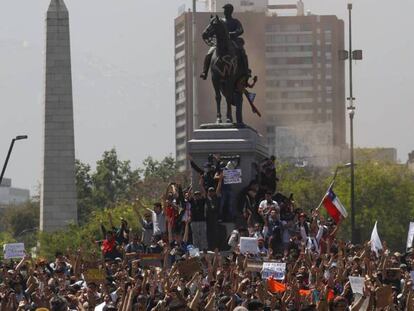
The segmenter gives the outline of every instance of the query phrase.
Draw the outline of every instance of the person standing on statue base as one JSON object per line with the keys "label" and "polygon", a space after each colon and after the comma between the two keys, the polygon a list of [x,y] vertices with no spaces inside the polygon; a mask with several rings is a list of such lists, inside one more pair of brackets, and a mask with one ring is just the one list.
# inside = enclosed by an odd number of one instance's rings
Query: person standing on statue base
{"label": "person standing on statue base", "polygon": [[192,234],[193,241],[193,245],[201,250],[208,249],[207,238],[206,213],[205,204],[205,200],[202,196],[200,191],[195,191],[193,197],[191,201],[191,216],[190,223]]}
{"label": "person standing on statue base", "polygon": [[[201,187],[201,192],[202,196],[205,200],[206,219],[207,231],[207,240],[209,249],[214,249],[218,247],[219,243],[217,234],[218,230],[218,225],[220,202],[219,198],[221,193],[222,175],[219,181],[217,188],[211,187],[208,188],[207,192],[203,189],[205,188]],[[200,182],[200,186],[202,185],[203,179],[201,175]]]}

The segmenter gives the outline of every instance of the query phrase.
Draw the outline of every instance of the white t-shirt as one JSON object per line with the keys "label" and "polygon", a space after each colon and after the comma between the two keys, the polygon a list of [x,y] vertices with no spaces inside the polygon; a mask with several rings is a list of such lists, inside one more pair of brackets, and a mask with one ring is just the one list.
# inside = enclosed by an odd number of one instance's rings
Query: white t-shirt
{"label": "white t-shirt", "polygon": [[163,211],[162,211],[158,214],[154,211],[152,211],[153,230],[153,234],[156,235],[160,235],[166,232],[166,219]]}
{"label": "white t-shirt", "polygon": [[260,202],[259,206],[259,210],[261,210],[266,214],[272,209],[274,209],[280,212],[280,209],[277,202],[272,200],[270,204],[267,200],[264,200]]}

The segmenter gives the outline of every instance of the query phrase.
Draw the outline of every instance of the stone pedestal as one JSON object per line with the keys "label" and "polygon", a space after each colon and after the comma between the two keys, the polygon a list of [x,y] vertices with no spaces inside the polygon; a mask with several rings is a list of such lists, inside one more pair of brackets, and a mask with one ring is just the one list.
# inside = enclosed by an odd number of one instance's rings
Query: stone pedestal
{"label": "stone pedestal", "polygon": [[[201,167],[207,162],[208,154],[219,154],[226,157],[240,156],[240,165],[239,167],[242,171],[242,184],[233,184],[234,190],[239,191],[248,185],[251,180],[256,178],[257,173],[254,164],[260,162],[268,156],[268,152],[264,140],[263,136],[250,127],[240,128],[235,128],[232,124],[214,125],[207,124],[201,125],[200,129],[194,131],[193,139],[188,142],[188,151],[194,162]],[[198,180],[198,174],[193,170],[193,177],[194,185]]]}
{"label": "stone pedestal", "polygon": [[[193,160],[201,169],[207,161],[209,154],[218,154],[225,159],[234,158],[239,158],[239,165],[237,168],[241,169],[242,175],[242,182],[240,183],[231,185],[231,203],[234,210],[239,210],[238,202],[241,190],[249,185],[249,183],[257,177],[257,172],[255,164],[258,164],[268,156],[268,152],[263,137],[251,127],[237,128],[231,124],[209,124],[202,125],[200,129],[194,131],[193,138],[188,143],[188,151]],[[199,189],[199,175],[196,171],[192,170],[193,185],[195,189]],[[226,238],[231,232],[232,225],[226,224]],[[233,217],[232,222],[237,222]]]}

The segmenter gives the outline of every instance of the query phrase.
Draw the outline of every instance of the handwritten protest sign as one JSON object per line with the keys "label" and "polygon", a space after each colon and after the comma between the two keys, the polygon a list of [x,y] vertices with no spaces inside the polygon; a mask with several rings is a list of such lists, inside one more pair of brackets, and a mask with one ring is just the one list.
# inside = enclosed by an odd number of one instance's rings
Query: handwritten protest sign
{"label": "handwritten protest sign", "polygon": [[353,293],[363,294],[364,284],[364,278],[362,277],[355,277],[349,276],[349,279],[351,287]]}
{"label": "handwritten protest sign", "polygon": [[392,304],[393,300],[392,295],[392,289],[391,285],[387,285],[382,287],[381,287],[376,290],[376,302],[377,300],[376,307],[379,308],[384,308]]}
{"label": "handwritten protest sign", "polygon": [[86,270],[83,274],[86,282],[89,283],[95,283],[97,284],[102,283],[105,281],[106,277],[106,273],[102,269],[96,268],[93,268]]}
{"label": "handwritten protest sign", "polygon": [[23,258],[25,255],[25,248],[24,243],[12,243],[10,244],[4,244],[3,249],[4,253],[4,257],[5,259],[18,258]]}
{"label": "handwritten protest sign", "polygon": [[270,277],[272,277],[277,280],[284,280],[286,271],[286,263],[266,262],[263,263],[262,274],[262,279],[267,279]]}
{"label": "handwritten protest sign", "polygon": [[187,280],[191,279],[195,273],[201,271],[202,268],[201,263],[198,257],[194,257],[187,260],[181,261],[177,263],[177,268],[179,272],[181,277]]}
{"label": "handwritten protest sign", "polygon": [[263,268],[263,261],[259,260],[252,259],[248,259],[247,262],[246,271],[253,272],[261,272]]}
{"label": "handwritten protest sign", "polygon": [[412,247],[413,247],[414,230],[414,222],[410,222],[408,233],[407,239],[407,243],[406,248],[408,249]]}
{"label": "handwritten protest sign", "polygon": [[258,242],[257,238],[243,237],[241,237],[240,240],[240,253],[243,254],[248,253],[252,254],[256,254],[259,252],[258,247]]}
{"label": "handwritten protest sign", "polygon": [[241,169],[228,169],[223,171],[224,178],[223,182],[225,183],[223,184],[238,184],[242,183],[242,173]]}

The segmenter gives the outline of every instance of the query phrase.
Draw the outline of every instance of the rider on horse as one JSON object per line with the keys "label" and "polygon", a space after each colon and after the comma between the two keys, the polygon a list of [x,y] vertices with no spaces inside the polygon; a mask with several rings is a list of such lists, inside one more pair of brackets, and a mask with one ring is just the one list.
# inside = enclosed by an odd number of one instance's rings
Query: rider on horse
{"label": "rider on horse", "polygon": [[[223,20],[226,25],[230,38],[234,44],[236,48],[238,56],[241,62],[242,69],[248,77],[251,71],[250,71],[248,63],[248,59],[244,47],[244,40],[240,37],[244,32],[243,27],[240,21],[232,17],[232,14],[234,10],[233,6],[231,4],[227,4],[223,6],[225,18]],[[211,47],[206,56],[204,62],[203,73],[199,76],[206,81],[208,75],[208,71],[210,67],[212,56],[215,50],[215,47]]]}

